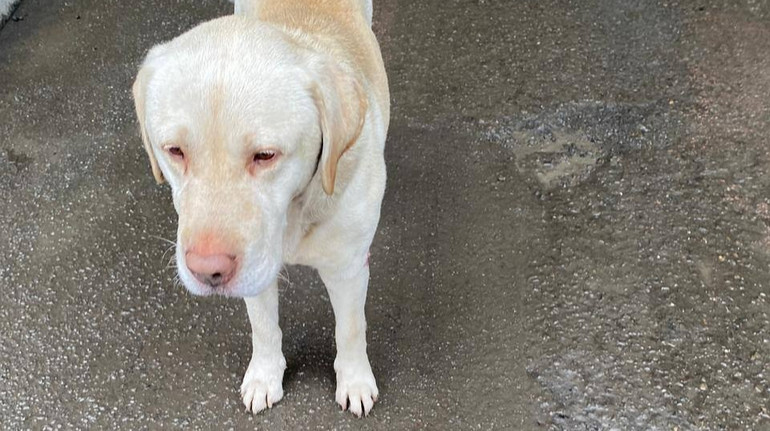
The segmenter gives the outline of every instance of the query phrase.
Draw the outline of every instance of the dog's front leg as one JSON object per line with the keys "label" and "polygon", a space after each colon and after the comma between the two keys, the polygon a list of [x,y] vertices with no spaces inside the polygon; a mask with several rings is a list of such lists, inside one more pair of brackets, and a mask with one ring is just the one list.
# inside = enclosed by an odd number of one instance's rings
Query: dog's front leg
{"label": "dog's front leg", "polygon": [[269,288],[256,297],[249,297],[245,299],[252,330],[253,353],[241,387],[241,393],[243,401],[247,409],[254,413],[270,407],[283,397],[282,381],[286,364],[282,351],[282,333],[279,326],[278,301],[278,293],[277,282],[274,282]]}
{"label": "dog's front leg", "polygon": [[349,408],[351,412],[357,416],[368,414],[377,398],[378,390],[366,352],[366,326],[364,309],[369,278],[369,268],[366,264],[353,277],[340,277],[337,273],[319,272],[325,284],[332,304],[336,322],[335,335],[337,354],[334,364],[337,379],[336,400],[344,409]]}

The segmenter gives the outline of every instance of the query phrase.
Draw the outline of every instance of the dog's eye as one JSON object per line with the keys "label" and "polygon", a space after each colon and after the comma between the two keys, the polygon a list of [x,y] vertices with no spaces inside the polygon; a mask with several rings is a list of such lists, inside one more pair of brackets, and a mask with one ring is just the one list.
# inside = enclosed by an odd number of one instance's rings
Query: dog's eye
{"label": "dog's eye", "polygon": [[180,147],[172,146],[173,147],[168,147],[167,150],[172,156],[179,158],[184,158],[184,154]]}
{"label": "dog's eye", "polygon": [[264,150],[265,151],[260,151],[254,154],[253,158],[253,162],[257,163],[270,161],[271,160],[277,155],[274,151]]}

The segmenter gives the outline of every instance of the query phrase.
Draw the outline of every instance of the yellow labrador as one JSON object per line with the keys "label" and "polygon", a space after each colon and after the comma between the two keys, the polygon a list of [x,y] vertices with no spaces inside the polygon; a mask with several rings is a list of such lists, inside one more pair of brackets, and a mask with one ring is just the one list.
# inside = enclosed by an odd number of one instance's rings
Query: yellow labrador
{"label": "yellow labrador", "polygon": [[369,276],[368,253],[379,219],[386,178],[383,151],[389,120],[389,89],[380,51],[371,27],[372,0],[236,0],[235,15],[212,20],[150,50],[132,87],[143,140],[156,181],[170,183],[178,219],[176,259],[180,279],[189,291],[198,295],[219,294],[245,298],[252,329],[253,354],[240,390],[246,407],[254,413],[272,406],[283,397],[282,380],[285,367],[278,318],[277,276],[283,264],[302,264],[316,268],[326,286],[336,318],[336,402],[358,416],[368,414],[379,394],[366,352],[364,305]]}

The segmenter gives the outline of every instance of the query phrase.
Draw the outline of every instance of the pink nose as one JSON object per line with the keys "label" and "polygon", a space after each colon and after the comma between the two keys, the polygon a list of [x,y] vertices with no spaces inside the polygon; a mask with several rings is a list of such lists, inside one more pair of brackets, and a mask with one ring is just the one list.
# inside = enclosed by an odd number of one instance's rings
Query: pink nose
{"label": "pink nose", "polygon": [[231,279],[235,271],[236,266],[235,257],[227,254],[200,254],[193,251],[186,252],[186,263],[188,268],[199,282],[213,287],[217,287],[226,283]]}

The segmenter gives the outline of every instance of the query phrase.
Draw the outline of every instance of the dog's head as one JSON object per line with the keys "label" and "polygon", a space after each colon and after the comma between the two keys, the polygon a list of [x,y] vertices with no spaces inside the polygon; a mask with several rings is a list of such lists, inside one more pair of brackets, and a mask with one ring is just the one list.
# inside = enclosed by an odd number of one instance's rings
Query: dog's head
{"label": "dog's head", "polygon": [[153,48],[148,54],[132,88],[143,141],[156,181],[170,183],[175,208],[179,216],[176,252],[177,270],[184,285],[194,294],[216,293],[234,296],[252,296],[258,294],[275,280],[282,265],[283,241],[290,203],[318,181],[326,194],[333,195],[338,160],[360,135],[367,106],[361,85],[355,74],[326,55],[303,48],[279,30],[239,17],[231,16],[204,23],[171,41]]}

